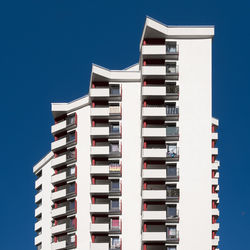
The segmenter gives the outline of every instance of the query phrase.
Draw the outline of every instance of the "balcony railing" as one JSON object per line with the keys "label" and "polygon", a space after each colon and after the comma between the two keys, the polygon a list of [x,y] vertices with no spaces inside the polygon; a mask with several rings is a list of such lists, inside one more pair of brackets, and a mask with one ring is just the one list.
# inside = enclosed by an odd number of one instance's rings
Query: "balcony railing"
{"label": "balcony railing", "polygon": [[176,209],[175,213],[171,213],[167,208],[166,217],[166,221],[169,222],[178,223],[179,221],[179,211],[177,210]]}
{"label": "balcony railing", "polygon": [[178,160],[179,158],[179,148],[175,146],[167,145],[167,151],[166,156],[167,160]]}
{"label": "balcony railing", "polygon": [[179,115],[179,107],[174,107],[166,106],[166,112],[167,116],[171,116],[172,114],[174,116]]}
{"label": "balcony railing", "polygon": [[175,189],[166,189],[166,196],[167,200],[172,201],[172,200],[175,201],[175,200],[178,201],[179,199],[179,189],[173,188]]}
{"label": "balcony railing", "polygon": [[172,232],[167,229],[166,238],[166,242],[169,243],[177,243],[179,240],[179,233],[176,229],[174,233],[170,233]]}
{"label": "balcony railing", "polygon": [[178,86],[171,84],[167,84],[166,87],[166,94],[169,95],[178,95],[179,93],[179,86]]}
{"label": "balcony railing", "polygon": [[166,129],[166,133],[167,137],[178,137],[179,135],[179,128],[177,127],[167,127]]}
{"label": "balcony railing", "polygon": [[76,114],[75,114],[68,116],[66,119],[66,125],[69,126],[76,125]]}
{"label": "balcony railing", "polygon": [[110,175],[121,175],[122,170],[122,166],[119,164],[110,164],[109,167],[109,171]]}
{"label": "balcony railing", "polygon": [[179,46],[175,44],[176,45],[172,44],[174,45],[170,44],[166,44],[166,53],[169,54],[175,54],[179,53]]}
{"label": "balcony railing", "polygon": [[72,161],[76,160],[76,150],[74,149],[75,150],[70,150],[66,152],[66,160],[68,161]]}

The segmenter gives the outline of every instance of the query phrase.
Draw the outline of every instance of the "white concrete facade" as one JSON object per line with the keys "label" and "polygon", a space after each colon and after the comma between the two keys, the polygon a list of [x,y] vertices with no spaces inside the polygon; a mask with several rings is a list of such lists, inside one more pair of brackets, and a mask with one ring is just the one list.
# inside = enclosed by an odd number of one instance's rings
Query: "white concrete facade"
{"label": "white concrete facade", "polygon": [[214,33],[214,26],[167,26],[147,16],[140,45],[140,56],[139,63],[123,70],[109,70],[96,65],[92,66],[89,94],[69,103],[52,103],[52,112],[56,123],[50,127],[55,140],[51,144],[51,152],[33,167],[33,171],[38,177],[35,183],[37,193],[35,197],[36,208],[34,213],[37,220],[34,227],[36,232],[35,243],[38,250],[60,249],[121,250],[218,250],[219,238],[217,232],[219,228],[218,218],[219,214],[219,163],[217,159],[218,151],[216,147],[218,120],[212,117],[212,40]]}

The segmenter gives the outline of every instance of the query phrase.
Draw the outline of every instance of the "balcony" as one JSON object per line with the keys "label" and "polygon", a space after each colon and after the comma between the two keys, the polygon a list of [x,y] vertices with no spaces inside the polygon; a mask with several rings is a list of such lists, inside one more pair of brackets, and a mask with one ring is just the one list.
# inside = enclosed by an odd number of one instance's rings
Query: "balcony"
{"label": "balcony", "polygon": [[109,245],[109,243],[91,243],[90,248],[92,250],[110,250]]}
{"label": "balcony", "polygon": [[166,179],[167,176],[166,169],[143,169],[142,174],[142,178],[150,180],[162,180]]}
{"label": "balcony", "polygon": [[73,171],[71,168],[67,168],[62,171],[60,171],[56,174],[54,174],[51,178],[51,182],[52,184],[56,184],[62,182],[72,180],[76,178],[76,172],[75,168]]}
{"label": "balcony", "polygon": [[52,201],[56,201],[64,198],[70,198],[75,196],[76,194],[76,185],[75,183],[71,183],[71,184],[64,185],[57,188],[57,191],[53,192],[52,191],[51,197]]}
{"label": "balcony", "polygon": [[59,122],[51,127],[51,132],[52,134],[56,134],[64,131],[68,129],[72,129],[72,128],[76,127],[77,123],[77,115],[75,114],[71,114],[73,115],[69,115],[65,120]]}
{"label": "balcony", "polygon": [[143,86],[142,89],[142,95],[145,96],[161,97],[165,97],[166,95],[166,87],[164,86]]}
{"label": "balcony", "polygon": [[42,211],[42,206],[40,206],[36,208],[35,211],[35,217],[39,217],[37,216],[41,215]]}
{"label": "balcony", "polygon": [[75,160],[76,162],[76,151],[75,149],[73,150],[68,150],[66,153],[59,156],[53,159],[52,158],[51,166],[53,167],[57,167],[65,164],[69,164],[74,162]]}
{"label": "balcony", "polygon": [[166,200],[167,197],[166,190],[143,190],[142,193],[142,199],[147,200],[153,200],[155,201]]}
{"label": "balcony", "polygon": [[57,236],[57,242],[52,242],[52,250],[62,250],[67,248],[68,249],[76,248],[77,246],[76,237],[73,233],[73,235],[67,235]]}
{"label": "balcony", "polygon": [[166,211],[143,211],[142,214],[142,220],[147,221],[165,221],[166,219]]}
{"label": "balcony", "polygon": [[218,231],[220,226],[220,224],[218,223],[213,223],[212,226],[212,230],[214,231]]}
{"label": "balcony", "polygon": [[93,194],[108,194],[109,192],[109,184],[91,184],[90,189],[90,193]]}
{"label": "balcony", "polygon": [[69,202],[60,203],[56,206],[58,207],[52,209],[51,216],[54,218],[67,215],[71,215],[75,213],[76,211],[76,203],[75,203],[68,201]]}
{"label": "balcony", "polygon": [[51,150],[53,151],[60,150],[60,149],[74,145],[76,142],[76,134],[74,131],[73,133],[69,133],[64,137],[51,143]]}
{"label": "balcony", "polygon": [[166,67],[166,79],[169,80],[178,80],[179,78],[179,69],[177,65],[171,64],[167,64]]}
{"label": "balcony", "polygon": [[61,219],[56,222],[57,224],[53,226],[52,225],[51,232],[53,234],[60,234],[62,233],[74,231],[76,228],[76,220],[75,218],[71,219],[73,218],[67,218],[65,219]]}
{"label": "balcony", "polygon": [[179,117],[179,109],[178,107],[174,107],[166,106],[168,107],[162,106],[158,106],[153,107],[143,107],[142,110],[142,116],[145,117],[151,118],[155,117],[159,117],[164,118],[169,121],[178,121]]}
{"label": "balcony", "polygon": [[36,232],[38,230],[42,227],[42,220],[40,220],[35,223],[35,227],[34,227]]}
{"label": "balcony", "polygon": [[177,127],[165,127],[167,128],[161,127],[147,127],[142,129],[142,136],[145,137],[162,137],[166,138],[167,141],[175,141],[179,140],[179,128]]}
{"label": "balcony", "polygon": [[165,77],[166,75],[166,66],[164,65],[154,66],[156,65],[152,65],[148,66],[142,66],[142,75],[145,77]]}
{"label": "balcony", "polygon": [[166,241],[166,232],[143,232],[142,235],[142,241],[158,242]]}
{"label": "balcony", "polygon": [[90,226],[90,232],[93,233],[93,232],[98,233],[108,233],[109,231],[109,224],[107,223],[91,223]]}
{"label": "balcony", "polygon": [[110,165],[92,165],[91,168],[91,174],[98,175],[104,175],[117,176],[121,176],[121,174],[122,168],[120,164],[112,164]]}
{"label": "balcony", "polygon": [[109,115],[109,107],[91,107],[91,116],[94,117],[108,117]]}
{"label": "balcony", "polygon": [[35,195],[35,203],[39,202],[42,198],[42,191],[41,191]]}
{"label": "balcony", "polygon": [[42,241],[42,234],[41,234],[37,236],[36,236],[34,240],[35,245],[37,245],[41,243]]}
{"label": "balcony", "polygon": [[90,204],[90,212],[93,213],[108,213],[109,211],[109,204]]}
{"label": "balcony", "polygon": [[213,240],[212,238],[212,245],[218,246],[219,244],[219,238],[220,240],[219,236],[215,236]]}
{"label": "balcony", "polygon": [[35,181],[35,189],[36,189],[40,186],[42,185],[43,179],[44,178],[40,177]]}
{"label": "balcony", "polygon": [[217,208],[213,208],[212,211],[212,215],[219,216],[220,214],[219,209]]}

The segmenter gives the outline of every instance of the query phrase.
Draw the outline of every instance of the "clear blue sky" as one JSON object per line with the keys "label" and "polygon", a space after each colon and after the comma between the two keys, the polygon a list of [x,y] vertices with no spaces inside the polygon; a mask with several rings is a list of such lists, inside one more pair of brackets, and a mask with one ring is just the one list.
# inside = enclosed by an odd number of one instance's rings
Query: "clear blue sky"
{"label": "clear blue sky", "polygon": [[49,151],[51,139],[50,128],[52,121],[50,102],[67,102],[86,94],[88,90],[91,66],[93,62],[111,69],[121,69],[137,62],[139,53],[139,43],[146,14],[169,25],[202,25],[213,24],[217,27],[213,45],[213,114],[220,119],[219,150],[221,163],[220,174],[220,207],[221,213],[220,222],[221,250],[250,249],[250,204],[249,187],[250,165],[247,159],[250,154],[249,136],[249,93],[250,89],[249,58],[249,44],[250,32],[249,25],[250,3],[246,1],[208,1],[194,0],[174,1],[162,0],[124,1],[114,0],[101,1],[29,0],[23,1],[12,0],[0,2],[0,44],[1,124],[2,137],[1,150],[1,223],[0,234],[2,239],[0,248],[4,250],[30,250],[35,249],[33,245],[34,207],[34,177],[32,173],[32,166]]}

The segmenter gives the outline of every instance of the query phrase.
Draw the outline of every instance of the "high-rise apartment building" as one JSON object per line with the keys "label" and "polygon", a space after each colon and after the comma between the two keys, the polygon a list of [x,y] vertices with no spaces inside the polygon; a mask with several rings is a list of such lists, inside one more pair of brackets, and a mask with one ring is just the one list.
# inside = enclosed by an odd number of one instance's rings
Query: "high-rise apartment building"
{"label": "high-rise apartment building", "polygon": [[96,65],[92,66],[89,94],[69,103],[52,103],[52,113],[56,123],[50,128],[55,140],[51,143],[51,150],[40,162],[35,165],[33,170],[37,178],[35,185],[37,192],[35,199],[36,204],[35,243],[37,249],[48,250],[64,250],[68,249],[85,250],[164,250],[218,250],[219,237],[217,233],[219,226],[218,194],[219,162],[217,158],[218,150],[215,146],[218,136],[217,132],[218,120],[212,117],[212,40],[215,29],[211,26],[167,26],[147,17],[140,45],[140,54],[139,63],[123,70],[109,70]]}

